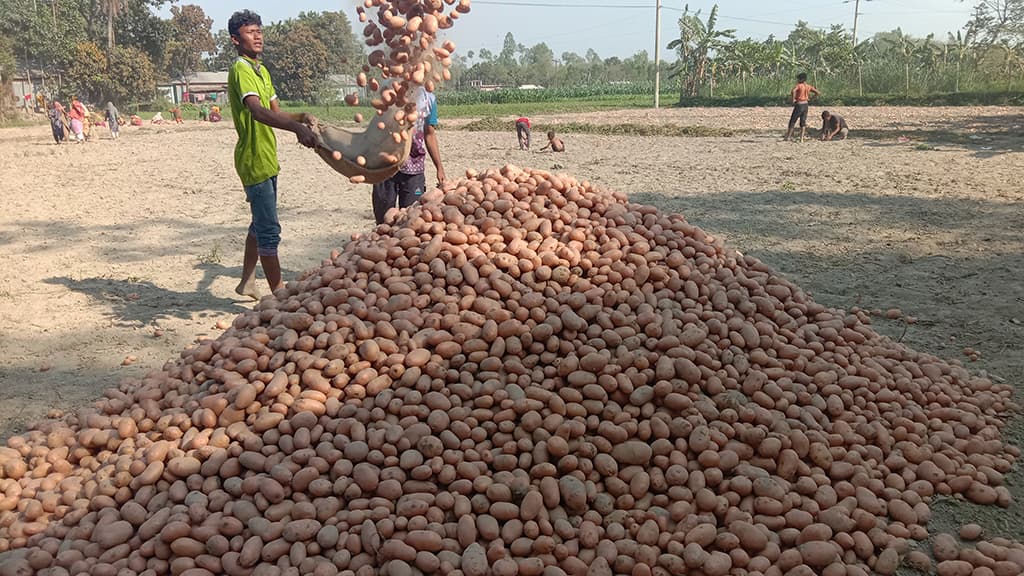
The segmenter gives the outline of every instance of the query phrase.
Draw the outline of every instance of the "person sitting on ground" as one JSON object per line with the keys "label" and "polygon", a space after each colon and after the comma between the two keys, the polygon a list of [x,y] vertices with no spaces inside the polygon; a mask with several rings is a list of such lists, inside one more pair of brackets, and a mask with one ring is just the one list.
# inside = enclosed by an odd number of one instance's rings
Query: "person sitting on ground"
{"label": "person sitting on ground", "polygon": [[132,114],[130,117],[130,124],[133,126],[142,126],[143,124],[143,120],[136,114]]}
{"label": "person sitting on ground", "polygon": [[803,142],[806,134],[806,127],[809,104],[810,99],[812,95],[820,96],[820,92],[814,87],[806,83],[807,77],[806,73],[800,73],[797,77],[797,83],[791,92],[791,99],[794,107],[791,116],[785,138],[784,139],[788,141],[792,135],[798,119],[800,123],[800,141]]}
{"label": "person sitting on ground", "polygon": [[209,113],[209,109],[208,105],[204,103],[200,108],[199,113],[200,121],[207,121]]}
{"label": "person sitting on ground", "polygon": [[549,148],[554,152],[564,152],[565,150],[564,142],[561,139],[557,137],[554,131],[549,131],[547,135],[549,142],[540,150],[543,151]]}
{"label": "person sitting on ground", "polygon": [[515,124],[519,146],[520,150],[529,150],[530,145],[531,131],[530,133],[531,123],[528,117],[521,117],[516,120]]}
{"label": "person sitting on ground", "polygon": [[822,120],[821,137],[822,141],[831,141],[836,135],[840,136],[839,140],[844,140],[847,138],[849,131],[846,120],[841,116],[837,114],[833,114],[826,110],[821,113]]}
{"label": "person sitting on ground", "polygon": [[151,124],[165,124],[166,122],[162,115],[162,112],[158,111],[159,112],[155,113],[151,120]]}

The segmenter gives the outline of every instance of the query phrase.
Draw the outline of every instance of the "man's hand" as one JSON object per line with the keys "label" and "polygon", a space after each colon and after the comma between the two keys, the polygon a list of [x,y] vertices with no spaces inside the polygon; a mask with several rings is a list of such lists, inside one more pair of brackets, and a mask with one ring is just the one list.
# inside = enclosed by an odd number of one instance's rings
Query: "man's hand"
{"label": "man's hand", "polygon": [[444,168],[439,166],[436,170],[437,180],[437,186],[442,187],[446,179]]}
{"label": "man's hand", "polygon": [[313,128],[317,127],[319,123],[318,119],[310,113],[304,112],[302,115],[301,122]]}
{"label": "man's hand", "polygon": [[318,142],[317,137],[309,125],[305,124],[300,124],[298,129],[295,132],[299,143],[307,147],[312,148],[316,146]]}

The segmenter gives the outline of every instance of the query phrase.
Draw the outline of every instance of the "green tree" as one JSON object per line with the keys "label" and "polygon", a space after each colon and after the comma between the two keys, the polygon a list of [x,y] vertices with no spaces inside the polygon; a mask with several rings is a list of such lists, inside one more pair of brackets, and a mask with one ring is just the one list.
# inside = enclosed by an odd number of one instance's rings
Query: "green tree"
{"label": "green tree", "polygon": [[12,80],[16,67],[12,43],[10,39],[0,35],[0,121],[5,120],[9,114],[13,95],[11,88]]}
{"label": "green tree", "polygon": [[212,19],[208,18],[202,8],[196,5],[185,5],[181,6],[172,6],[171,31],[170,38],[167,44],[167,60],[168,70],[172,76],[183,78],[189,91],[188,83],[190,76],[201,70],[204,53],[213,52],[216,48],[211,31]]}
{"label": "green tree", "polygon": [[623,66],[630,76],[626,79],[633,82],[648,82],[653,80],[653,62],[649,54],[646,50],[642,50],[623,60]]}
{"label": "green tree", "polygon": [[515,57],[518,44],[516,42],[512,33],[511,32],[507,32],[504,38],[503,47],[498,56],[498,59],[500,63],[506,66],[514,66],[516,63]]}
{"label": "green tree", "polygon": [[10,40],[17,68],[51,70],[57,69],[70,58],[78,43],[86,40],[84,14],[88,8],[87,0],[65,0],[58,5],[32,0],[4,0],[3,7],[0,11],[0,37]]}
{"label": "green tree", "polygon": [[103,50],[93,42],[82,42],[77,45],[67,66],[68,83],[72,93],[85,102],[95,103],[103,100],[114,91],[108,72],[108,65],[107,58]]}
{"label": "green tree", "polygon": [[299,22],[286,25],[278,24],[265,28],[265,47],[264,59],[272,74],[279,94],[282,98],[314,103],[329,72],[328,53],[327,49],[308,25]]}
{"label": "green tree", "polygon": [[298,15],[297,22],[308,26],[327,51],[329,73],[346,73],[353,74],[358,72],[362,64],[363,51],[362,45],[353,34],[350,22],[344,12],[336,11],[326,11],[322,12],[302,12]]}
{"label": "green tree", "polygon": [[215,50],[209,54],[205,64],[207,69],[214,71],[224,71],[229,69],[238,56],[237,50],[231,40],[230,35],[226,29],[220,29],[214,35],[214,42],[216,46]]}
{"label": "green tree", "polygon": [[152,12],[151,6],[144,2],[130,2],[117,19],[117,25],[116,36],[120,45],[135,47],[145,52],[156,69],[159,76],[164,78],[163,69],[164,58],[167,54],[167,46],[171,33],[171,26],[170,21],[161,18]]}
{"label": "green tree", "polygon": [[547,44],[542,42],[531,47],[525,53],[521,66],[525,69],[524,74],[524,78],[527,82],[544,86],[550,86],[555,78],[555,68],[554,53]]}
{"label": "green tree", "polygon": [[680,103],[687,97],[696,96],[700,87],[704,85],[708,77],[708,65],[715,52],[725,46],[725,40],[734,38],[735,29],[717,29],[718,7],[716,3],[710,12],[706,21],[702,20],[700,10],[691,14],[688,5],[684,6],[684,11],[678,22],[680,37],[669,43],[668,48],[677,51],[678,59],[669,76],[680,78]]}
{"label": "green tree", "polygon": [[107,72],[109,78],[110,94],[106,97],[122,105],[132,103],[151,103],[155,97],[156,81],[155,68],[147,53],[137,47],[129,46],[116,46],[111,53]]}

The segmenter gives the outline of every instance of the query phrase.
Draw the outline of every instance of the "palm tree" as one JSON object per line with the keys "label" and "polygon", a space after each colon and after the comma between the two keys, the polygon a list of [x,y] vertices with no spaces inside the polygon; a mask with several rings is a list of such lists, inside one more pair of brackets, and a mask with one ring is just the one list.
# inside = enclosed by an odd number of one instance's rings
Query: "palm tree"
{"label": "palm tree", "polygon": [[735,29],[716,29],[718,14],[717,3],[712,9],[706,22],[700,19],[700,10],[690,15],[688,5],[685,6],[683,14],[679,20],[680,37],[669,43],[668,48],[679,52],[679,58],[670,76],[678,76],[682,78],[681,84],[680,103],[688,96],[696,96],[699,88],[707,79],[709,61],[714,52],[726,45],[724,40],[734,38]]}
{"label": "palm tree", "polygon": [[102,6],[107,18],[107,48],[108,58],[115,45],[114,23],[118,15],[120,14],[123,7],[123,0],[102,0]]}

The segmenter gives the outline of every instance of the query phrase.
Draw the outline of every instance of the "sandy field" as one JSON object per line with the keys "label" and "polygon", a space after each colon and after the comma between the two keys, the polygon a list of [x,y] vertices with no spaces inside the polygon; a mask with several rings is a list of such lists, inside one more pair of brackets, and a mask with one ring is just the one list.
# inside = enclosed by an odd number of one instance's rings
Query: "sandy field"
{"label": "sandy field", "polygon": [[[625,111],[535,118],[537,122],[648,123],[735,128],[750,131],[734,138],[648,138],[565,134],[568,152],[559,155],[515,150],[515,133],[475,133],[456,130],[463,121],[443,123],[441,145],[448,176],[509,163],[568,173],[629,194],[633,200],[680,213],[743,252],[762,259],[831,306],[885,310],[896,308],[918,320],[914,324],[878,318],[877,329],[916,348],[961,361],[997,380],[1024,385],[1024,118],[1019,108],[842,109],[854,132],[847,142],[779,142],[788,109],[766,109]],[[234,295],[249,211],[232,166],[233,128],[228,123],[126,128],[116,143],[100,128],[98,139],[83,145],[54,145],[47,126],[0,129],[0,181],[4,182],[0,234],[0,438],[16,433],[54,408],[66,410],[89,402],[122,378],[162,366],[197,338],[217,336],[220,325],[253,304]],[[286,133],[280,134],[280,216],[283,224],[282,263],[289,278],[311,267],[353,234],[372,227],[368,185],[351,185]],[[1019,505],[987,519],[997,532],[1021,534],[1024,516]],[[965,347],[978,351],[976,362],[964,355]],[[1024,496],[1019,476],[1014,493]]]}

